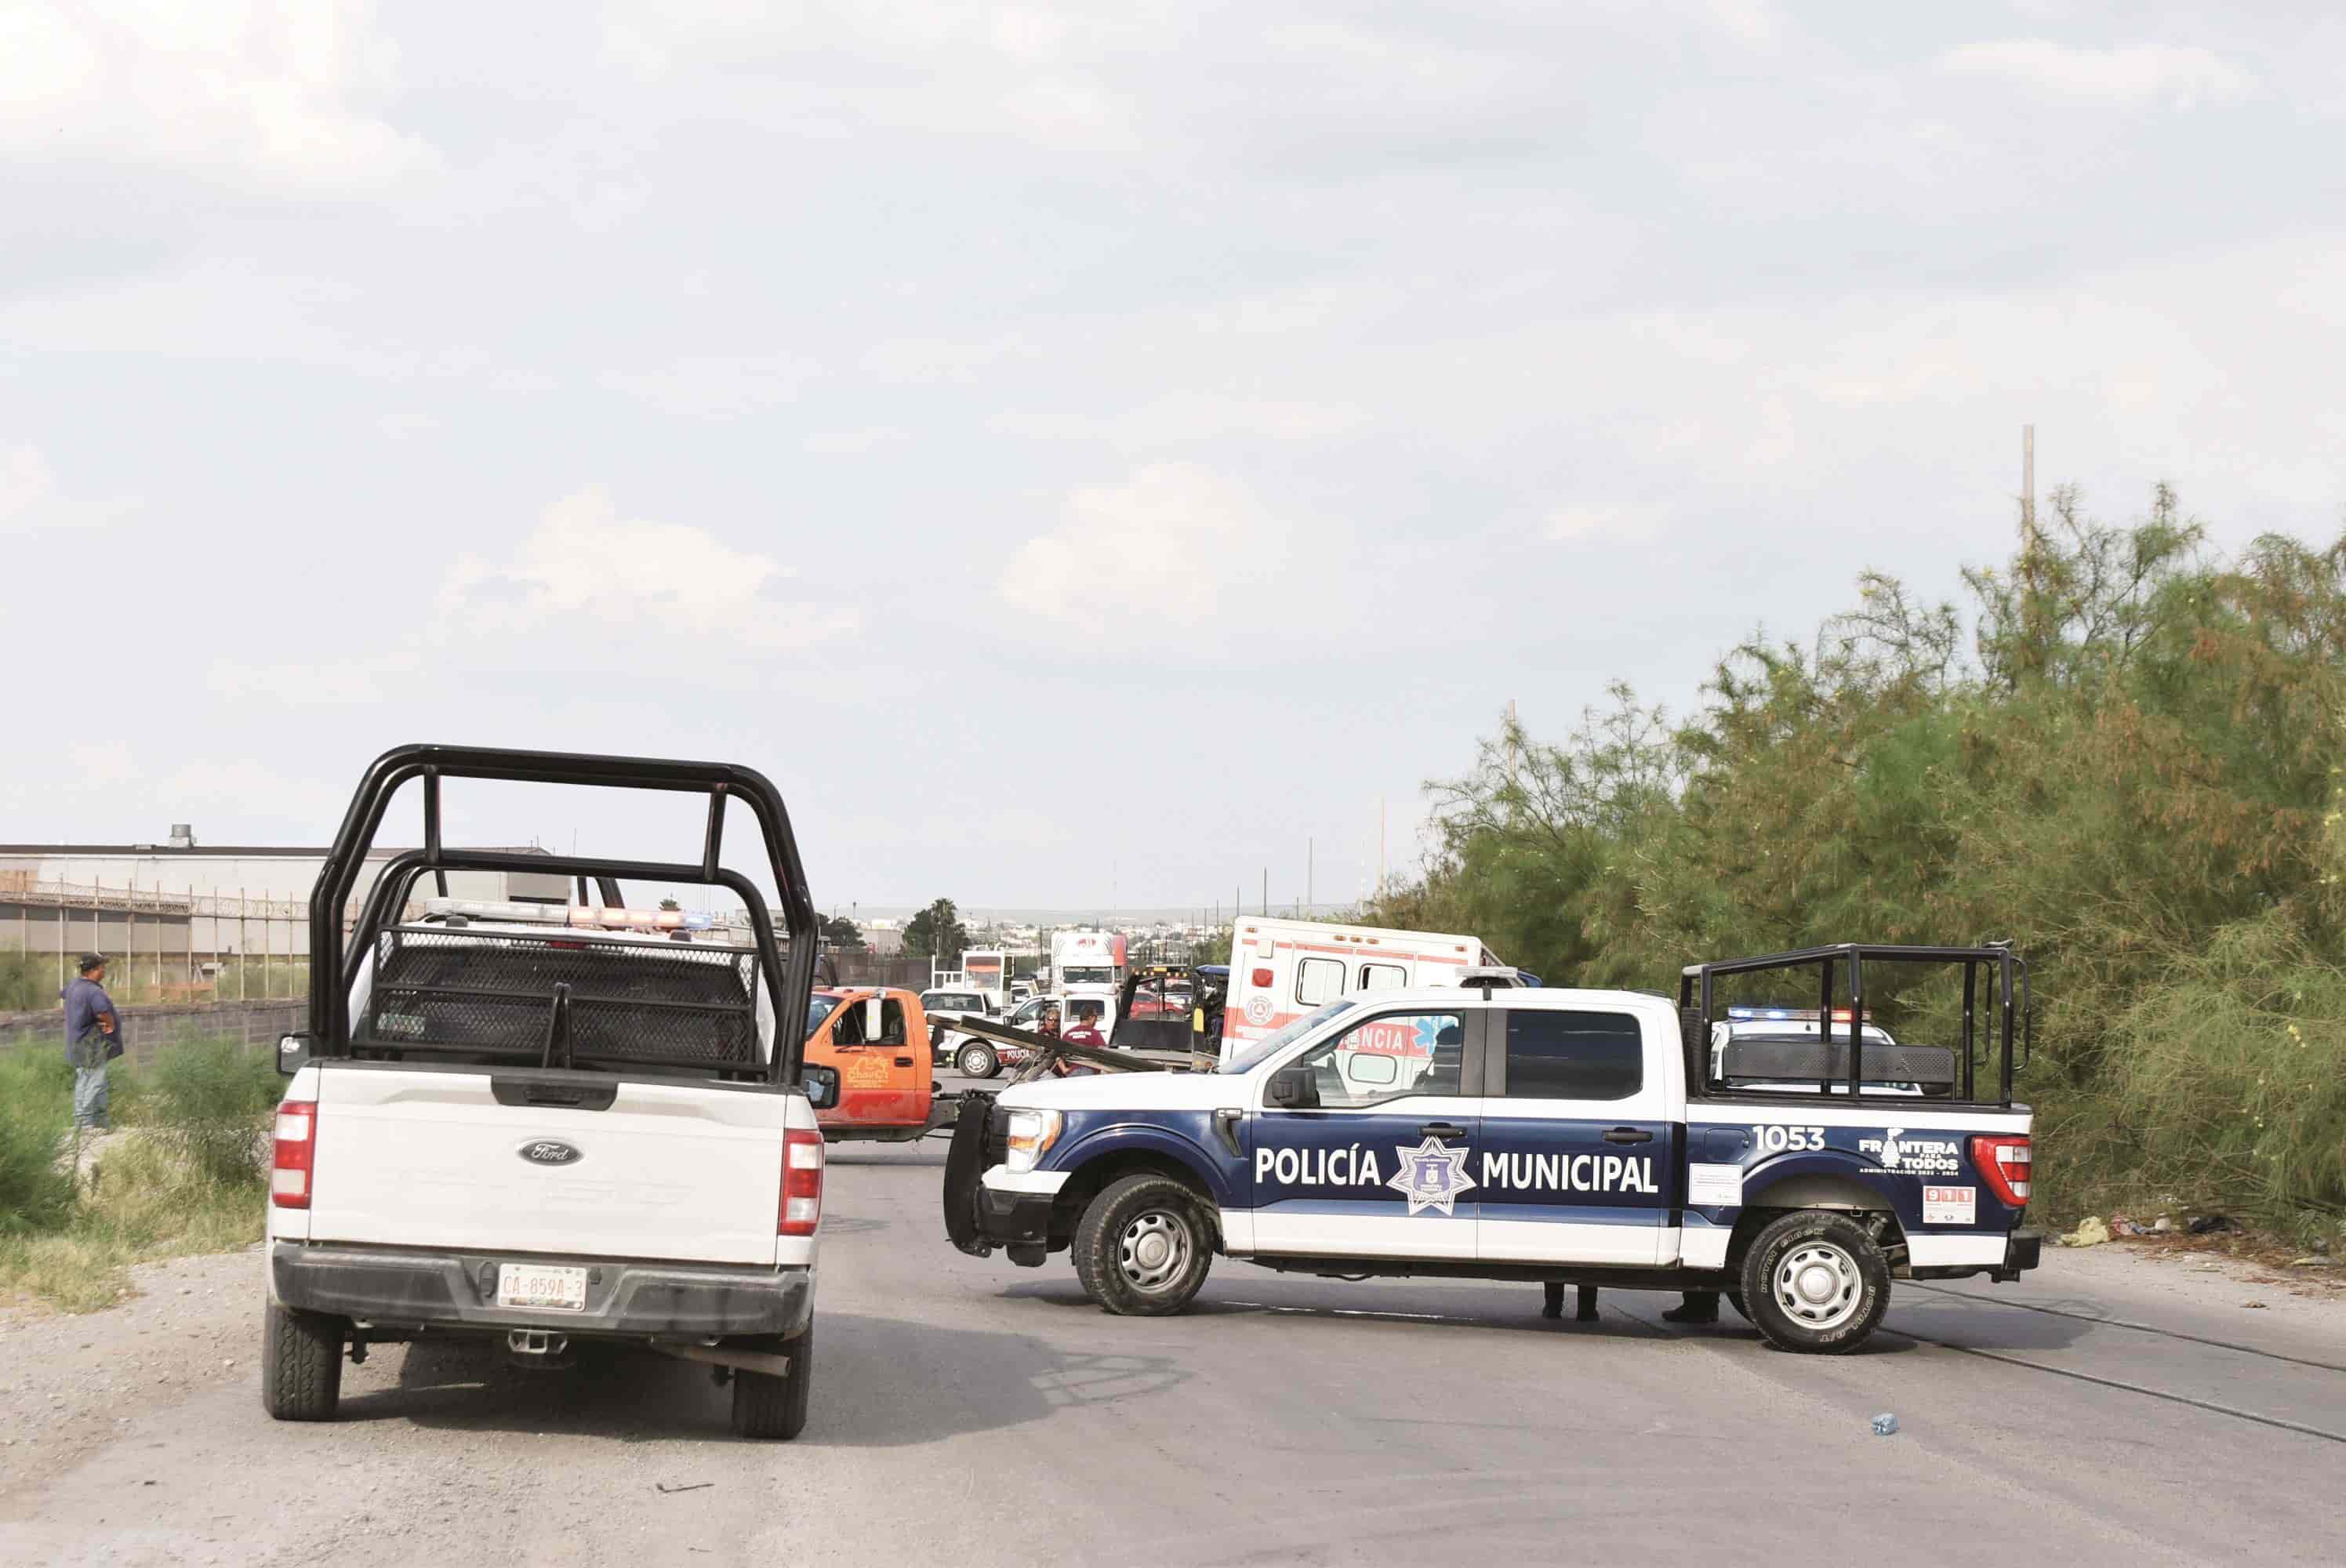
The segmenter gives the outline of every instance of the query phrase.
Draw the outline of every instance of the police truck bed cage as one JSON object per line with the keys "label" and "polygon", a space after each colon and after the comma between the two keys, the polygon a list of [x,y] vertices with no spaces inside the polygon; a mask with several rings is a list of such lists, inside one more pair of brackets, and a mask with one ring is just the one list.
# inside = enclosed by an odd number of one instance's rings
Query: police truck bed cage
{"label": "police truck bed cage", "polygon": [[[383,753],[367,771],[330,849],[311,897],[310,1030],[312,1054],[537,1058],[541,1065],[659,1066],[794,1084],[798,1080],[820,936],[786,808],[773,784],[758,770],[728,763],[415,744]],[[751,932],[748,947],[638,942],[597,932],[469,932],[456,925],[404,926],[395,920],[423,876],[433,875],[444,898],[450,870],[546,873],[597,881],[607,901],[618,902],[617,879],[725,888],[742,902]],[[705,795],[709,805],[698,861],[645,861],[450,848],[442,841],[441,783],[447,779],[496,779]],[[424,843],[382,865],[347,942],[342,920],[391,799],[404,784],[421,780]],[[720,863],[727,805],[739,799],[753,814],[779,898],[780,932],[758,885]],[[362,1018],[352,1019],[352,990],[371,955],[377,964]],[[771,1060],[759,1061],[760,985],[774,1016]]]}
{"label": "police truck bed cage", "polygon": [[757,954],[749,948],[434,926],[384,930],[376,940],[372,982],[363,1015],[353,1021],[352,1044],[407,1056],[457,1056],[541,1065],[698,1066],[754,1071],[762,1066],[757,1020]]}
{"label": "police truck bed cage", "polygon": [[[1963,1103],[2012,1105],[2017,1035],[2024,1064],[2034,1029],[2027,964],[2004,942],[1969,948],[1851,943],[1689,965],[1681,972],[1678,1000],[1689,1091],[1718,1095],[1732,1093],[1726,1078],[1782,1080],[1771,1093],[1806,1084],[1818,1094],[1861,1095],[1866,1086],[1905,1081]],[[1868,988],[1867,965],[1935,965],[1961,968],[1960,1037],[1952,1048],[1868,1040]],[[1734,1009],[1738,1023],[1755,1013],[1816,1021],[1817,1036],[1750,1042],[1739,1048],[1732,1075],[1713,1072],[1709,1042],[1713,1024],[1726,1021],[1716,996],[1721,979],[1814,969],[1815,1011]],[[1991,1093],[1982,1095],[1978,1079],[1981,1013],[1986,1013],[1995,1049]]]}

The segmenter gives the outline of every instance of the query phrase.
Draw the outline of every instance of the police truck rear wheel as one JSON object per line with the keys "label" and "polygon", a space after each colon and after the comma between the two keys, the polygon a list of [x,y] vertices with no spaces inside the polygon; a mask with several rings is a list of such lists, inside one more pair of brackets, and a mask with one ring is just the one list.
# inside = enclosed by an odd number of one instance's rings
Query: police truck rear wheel
{"label": "police truck rear wheel", "polygon": [[1887,1310],[1891,1282],[1887,1261],[1866,1228],[1841,1212],[1809,1210],[1786,1215],[1767,1225],[1753,1240],[1743,1260],[1740,1308],[1777,1349],[1809,1353],[1839,1353],[1852,1349],[1870,1336]]}
{"label": "police truck rear wheel", "polygon": [[1102,1309],[1116,1315],[1166,1316],[1184,1308],[1201,1288],[1211,1264],[1212,1236],[1200,1197],[1188,1186],[1166,1176],[1137,1173],[1111,1183],[1087,1206],[1072,1241],[1079,1281]]}
{"label": "police truck rear wheel", "polygon": [[956,1060],[963,1075],[978,1078],[992,1078],[999,1070],[999,1063],[995,1054],[990,1047],[974,1043],[964,1045]]}

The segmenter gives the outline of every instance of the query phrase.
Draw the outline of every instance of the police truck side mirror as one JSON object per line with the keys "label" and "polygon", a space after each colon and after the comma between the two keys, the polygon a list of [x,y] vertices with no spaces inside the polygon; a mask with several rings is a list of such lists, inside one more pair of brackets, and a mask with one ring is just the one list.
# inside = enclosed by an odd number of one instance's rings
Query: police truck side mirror
{"label": "police truck side mirror", "polygon": [[838,1104],[841,1080],[837,1069],[826,1065],[807,1064],[802,1065],[801,1083],[812,1108],[819,1111],[832,1108]]}
{"label": "police truck side mirror", "polygon": [[277,1044],[277,1070],[282,1075],[292,1076],[311,1059],[314,1041],[311,1035],[298,1033],[281,1035]]}
{"label": "police truck side mirror", "polygon": [[1315,1075],[1310,1066],[1295,1065],[1280,1069],[1273,1074],[1266,1088],[1265,1100],[1268,1105],[1282,1108],[1315,1108],[1321,1104]]}

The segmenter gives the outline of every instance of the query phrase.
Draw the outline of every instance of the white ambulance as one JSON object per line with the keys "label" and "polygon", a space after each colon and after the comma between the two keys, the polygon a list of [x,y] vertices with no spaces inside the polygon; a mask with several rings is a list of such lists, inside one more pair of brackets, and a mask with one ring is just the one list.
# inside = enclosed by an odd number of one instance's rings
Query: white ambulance
{"label": "white ambulance", "polygon": [[[1470,972],[1479,974],[1506,967],[1475,937],[1259,917],[1242,917],[1236,922],[1220,1049],[1224,1061],[1328,1002],[1363,993],[1430,986],[1455,986]],[[1502,983],[1517,983],[1511,972]]]}

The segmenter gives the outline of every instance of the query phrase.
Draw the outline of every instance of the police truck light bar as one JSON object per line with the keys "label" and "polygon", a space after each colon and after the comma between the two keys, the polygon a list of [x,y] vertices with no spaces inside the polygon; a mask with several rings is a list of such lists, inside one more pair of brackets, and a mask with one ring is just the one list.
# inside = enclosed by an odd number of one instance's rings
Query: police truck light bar
{"label": "police truck light bar", "polygon": [[457,915],[472,920],[520,923],[565,924],[576,928],[638,931],[700,931],[713,929],[717,921],[707,913],[658,909],[641,910],[556,906],[502,901],[434,898],[424,901],[427,914]]}
{"label": "police truck light bar", "polygon": [[[1818,1009],[1769,1008],[1748,1006],[1730,1006],[1725,1012],[1729,1019],[1738,1021],[1766,1021],[1816,1022],[1821,1016]],[[1852,1020],[1851,1010],[1844,1008],[1832,1009],[1831,1020],[1836,1023],[1847,1023]]]}

